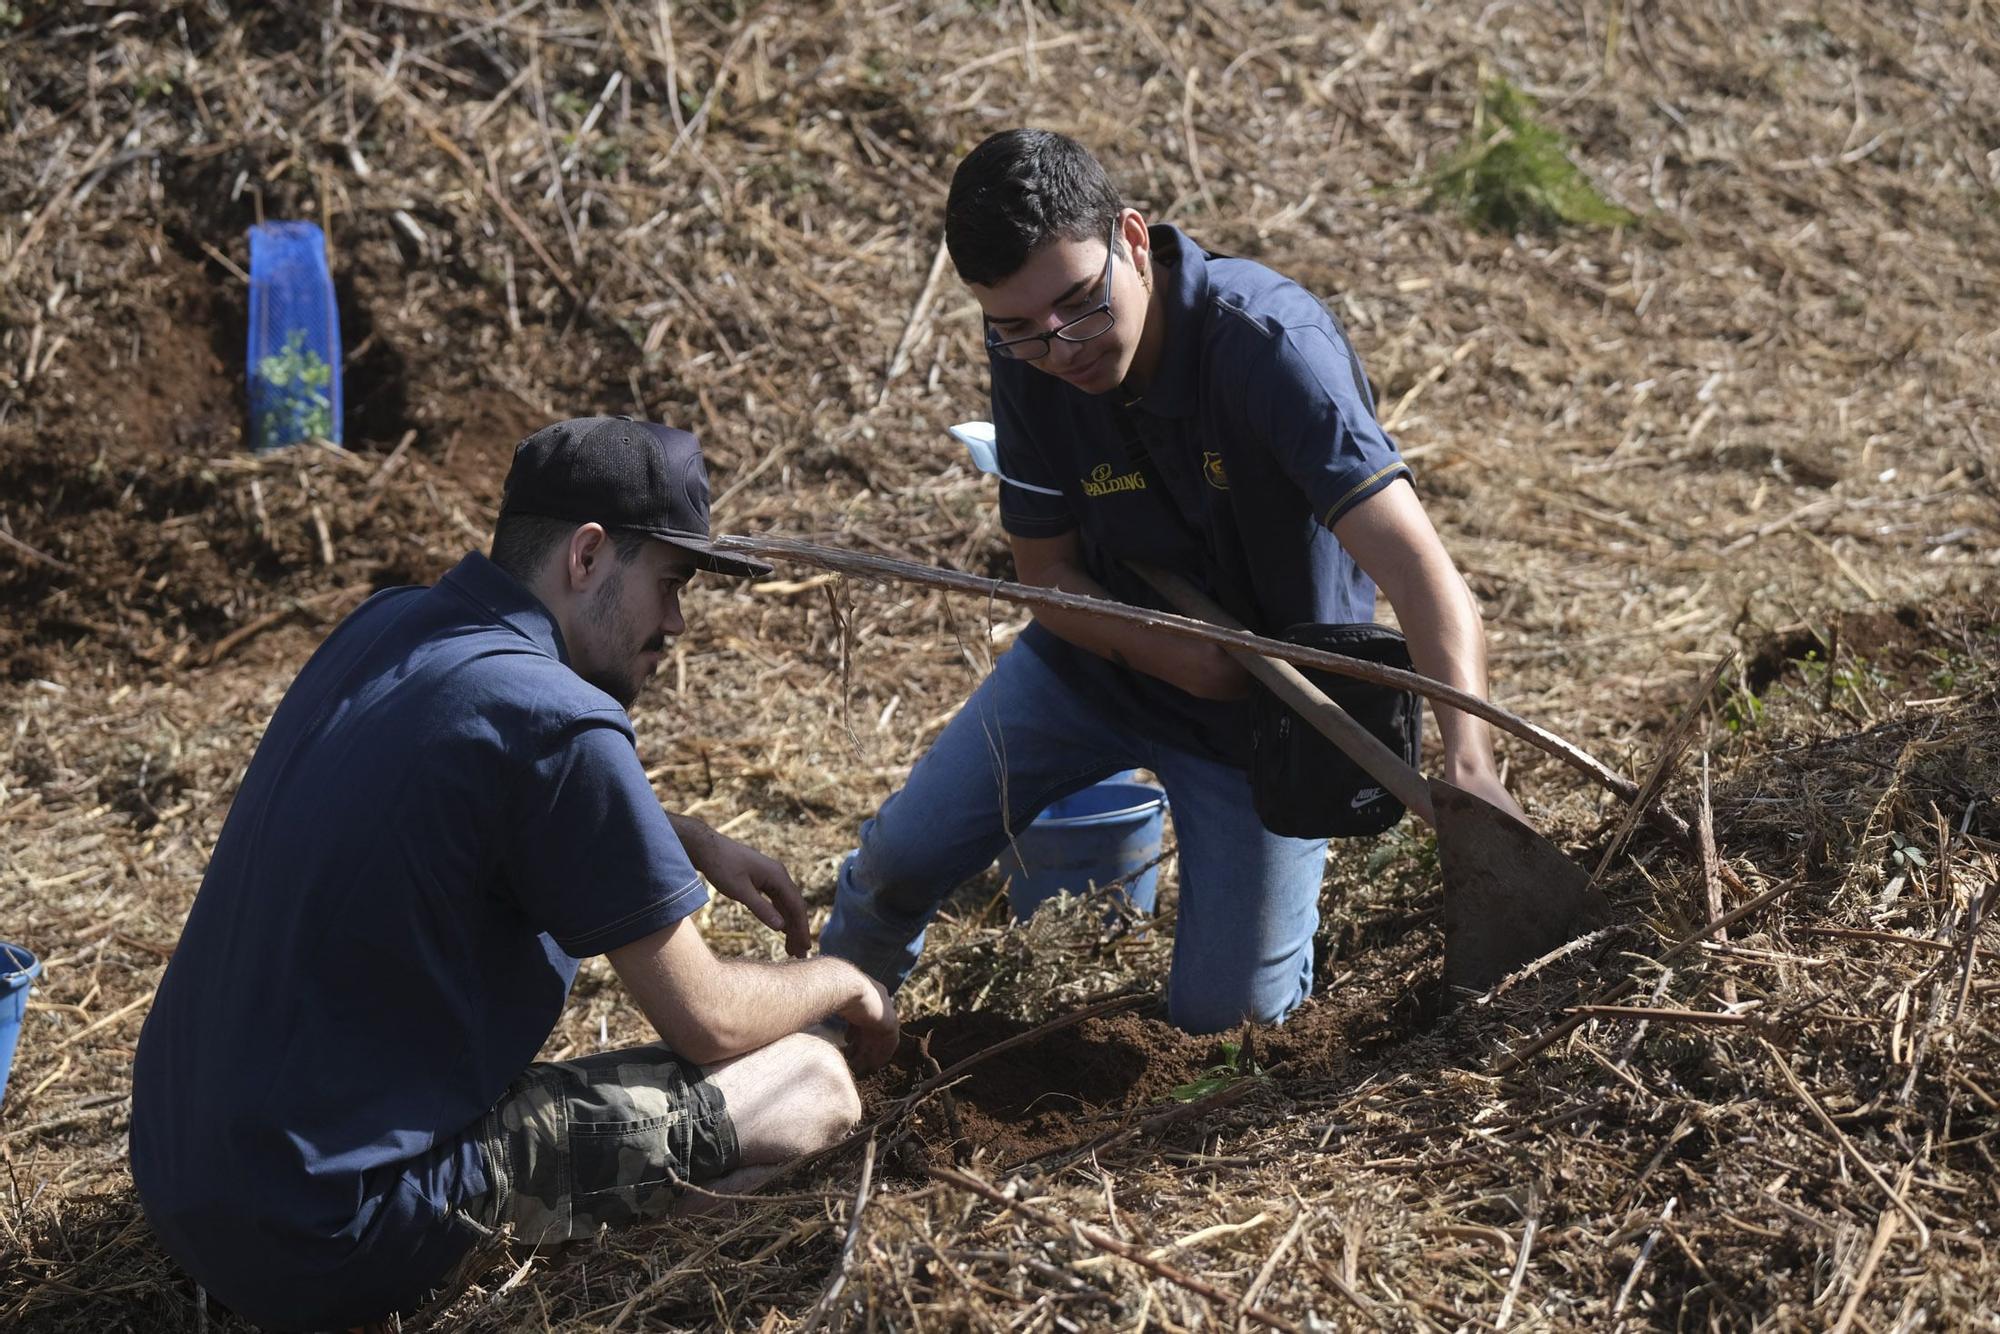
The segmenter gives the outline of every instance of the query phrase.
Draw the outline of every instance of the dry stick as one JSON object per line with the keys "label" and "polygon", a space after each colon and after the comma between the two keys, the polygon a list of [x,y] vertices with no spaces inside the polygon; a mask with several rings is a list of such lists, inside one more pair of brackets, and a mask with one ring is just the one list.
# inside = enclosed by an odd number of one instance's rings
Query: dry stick
{"label": "dry stick", "polygon": [[1197,96],[1196,89],[1199,67],[1190,64],[1185,79],[1181,118],[1189,168],[1207,210],[1212,214],[1216,212],[1216,204],[1201,166],[1193,112]]}
{"label": "dry stick", "polygon": [[832,1309],[846,1283],[853,1261],[853,1253],[859,1237],[863,1212],[869,1197],[875,1154],[875,1139],[871,1136],[865,1148],[861,1172],[847,1232],[833,1273],[825,1289],[801,1327],[801,1334],[812,1334]]}
{"label": "dry stick", "polygon": [[1038,1041],[1052,1033],[1092,1018],[1137,1007],[1157,999],[1152,992],[1117,997],[1056,1018],[1029,1030],[981,1049],[923,1081],[901,1100],[901,1104],[911,1104],[934,1089],[950,1082],[972,1066],[1011,1049]]}
{"label": "dry stick", "polygon": [[905,370],[920,330],[926,327],[927,316],[937,288],[943,276],[949,256],[947,247],[941,235],[927,277],[912,309],[887,368],[875,405],[880,409],[887,401],[892,384]]}
{"label": "dry stick", "polygon": [[82,166],[60,183],[31,221],[19,244],[15,246],[4,271],[0,273],[0,283],[12,284],[23,260],[39,239],[54,215],[68,198],[74,186],[88,176],[109,152],[118,137],[114,134],[106,134],[87,156]]}
{"label": "dry stick", "polygon": [[153,998],[152,993],[148,992],[115,1011],[101,1017],[80,1030],[63,1038],[51,1049],[59,1051],[71,1046],[83,1038],[104,1028],[130,1015],[141,1007],[148,1005]]}
{"label": "dry stick", "polygon": [[[1657,962],[1665,965],[1716,933],[1759,910],[1801,886],[1805,881],[1801,879],[1785,882],[1760,895],[1723,917],[1702,927],[1682,938],[1659,957]],[[1501,1059],[1492,1070],[1495,1075],[1501,1075],[1517,1068],[1589,1021],[1590,1015],[1573,1013],[1570,1017],[1520,1049]],[[1603,1004],[1630,993],[1638,985],[1635,979],[1628,977],[1601,990],[1589,1004]]]}
{"label": "dry stick", "polygon": [[34,560],[66,573],[80,573],[79,567],[43,552],[0,529],[0,544]]}
{"label": "dry stick", "polygon": [[[1930,1000],[1910,1051],[1908,1072],[1896,1100],[1907,1105],[1914,1092],[1934,1029],[1943,1011],[1946,998],[1951,992],[1945,980],[1950,959],[1939,962],[1929,973]],[[1932,811],[1937,823],[1938,845],[1935,864],[1938,882],[1936,897],[1942,903],[1951,904],[1955,894],[1950,875],[1950,826],[1933,802]],[[1968,935],[1975,925],[1978,903],[1975,898],[1968,905],[1965,925]],[[1970,950],[1971,942],[1968,938],[1966,960],[1968,970],[1965,979],[1969,984]],[[1950,941],[1952,952],[1958,952],[1959,941]],[[1953,1019],[1959,1013],[1954,1006]]]}
{"label": "dry stick", "polygon": [[[1880,1216],[1869,1248],[1858,1271],[1851,1291],[1831,1334],[1845,1334],[1857,1317],[1860,1304],[1866,1294],[1876,1269],[1900,1220],[1895,1210],[1885,1209]],[[1913,1163],[1905,1166],[1898,1179],[1898,1190],[1906,1189],[1913,1171]]]}
{"label": "dry stick", "polygon": [[204,665],[213,666],[249,639],[291,617],[329,603],[337,604],[343,597],[367,592],[371,585],[359,584],[324,591],[292,602],[286,606],[258,617],[233,631],[215,644],[204,661]]}
{"label": "dry stick", "polygon": [[[1215,1285],[1151,1258],[1145,1250],[1080,1221],[1066,1218],[1012,1197],[979,1178],[952,1168],[926,1168],[926,1174],[935,1180],[968,1191],[1023,1216],[1047,1228],[1073,1236],[1098,1249],[1119,1256],[1226,1309],[1238,1308],[1240,1300]],[[1297,1334],[1300,1326],[1255,1306],[1241,1308],[1240,1317],[1274,1328]]]}
{"label": "dry stick", "polygon": [[131,1099],[127,1095],[104,1104],[71,1112],[25,1127],[8,1131],[0,1135],[0,1145],[8,1144],[54,1130],[67,1128],[106,1116],[129,1111]]}
{"label": "dry stick", "polygon": [[[1247,650],[1297,665],[1412,692],[1480,718],[1564,761],[1626,802],[1638,798],[1640,787],[1569,741],[1489,701],[1421,675],[1355,658],[1215,626],[1192,618],[1056,589],[1012,582],[781,537],[728,536],[717,540],[717,548],[790,561],[864,578],[915,584],[1037,608],[1071,611],[1129,623],[1181,637]],[[1689,837],[1685,823],[1669,815],[1676,837]]]}
{"label": "dry stick", "polygon": [[[1908,946],[1939,953],[1951,952],[1963,948],[1962,944],[1906,935],[1895,932],[1869,929],[1801,926],[1790,929],[1795,934],[1807,936],[1841,938]],[[1979,957],[1995,958],[1995,951],[1979,950]]]}
{"label": "dry stick", "polygon": [[1759,1041],[1790,1087],[1821,1125],[1834,1139],[1844,1154],[1888,1197],[1891,1202],[1917,1229],[1920,1245],[1928,1246],[1929,1234],[1928,1227],[1900,1191],[1883,1177],[1877,1168],[1863,1156],[1851,1139],[1811,1093],[1800,1082],[1783,1056],[1769,1041],[1759,1037]]}
{"label": "dry stick", "polygon": [[714,99],[724,91],[733,71],[734,62],[748,42],[763,25],[764,20],[760,17],[752,21],[744,22],[720,57],[710,83],[694,113],[676,137],[659,165],[663,168],[684,145],[703,136]]}
{"label": "dry stick", "polygon": [[[1962,932],[1964,956],[1961,968],[1960,982],[1953,1010],[1953,1021],[1957,1020],[1969,995],[1976,960],[1981,952],[1977,948],[1977,933],[1983,920],[2000,897],[2000,877],[1996,877],[1983,896],[1972,899],[1968,906],[1967,919]],[[1970,812],[1969,807],[1965,816],[1969,822]],[[1941,855],[1940,867],[1946,863]]]}
{"label": "dry stick", "polygon": [[[1718,919],[1724,911],[1721,877],[1722,864],[1715,839],[1710,774],[1710,757],[1705,747],[1701,755],[1701,769],[1695,834],[1702,872],[1709,922]],[[1733,975],[1724,974],[1721,986],[1721,995],[1724,1002],[1733,1005],[1738,999],[1738,991]],[[1717,931],[1717,943],[1726,944],[1728,937],[1726,931]]]}
{"label": "dry stick", "polygon": [[1669,1023],[1678,1022],[1701,1025],[1765,1027],[1765,1022],[1757,1015],[1643,1006],[1628,1006],[1597,1004],[1586,1004],[1568,1008],[1564,1013],[1597,1017],[1635,1019],[1645,1022],[1657,1021]]}
{"label": "dry stick", "polygon": [[1254,1305],[1277,1268],[1301,1235],[1306,1218],[1306,1211],[1301,1203],[1291,1226],[1274,1248],[1243,1295],[1238,1313],[1240,1319],[1242,1311]]}
{"label": "dry stick", "polygon": [[1659,1237],[1661,1230],[1667,1226],[1677,1203],[1677,1197],[1669,1199],[1663,1208],[1659,1220],[1649,1233],[1632,1268],[1615,1301],[1611,1313],[1614,1317],[1621,1314]]}
{"label": "dry stick", "polygon": [[383,90],[395,94],[428,138],[455,159],[468,174],[476,179],[509,224],[537,256],[552,277],[579,306],[587,305],[587,298],[565,269],[550,253],[487,174],[478,167],[464,149],[435,126],[415,98],[397,84],[386,83]]}
{"label": "dry stick", "polygon": [[1310,1261],[1313,1269],[1358,1310],[1376,1329],[1384,1328],[1383,1323],[1375,1314],[1371,1306],[1331,1264],[1314,1256]]}
{"label": "dry stick", "polygon": [[[1704,749],[1702,756],[1696,831],[1707,903],[1709,921],[1722,916],[1723,906],[1719,868],[1720,861],[1714,835],[1708,752]],[[1716,938],[1726,942],[1727,932],[1720,932]]]}
{"label": "dry stick", "polygon": [[[1127,1126],[1101,1134],[1095,1138],[1060,1151],[1063,1156],[1047,1170],[1053,1171],[1086,1156],[1099,1154],[1124,1142],[1180,1121],[1190,1119],[1240,1101],[1260,1082],[1256,1078],[1245,1076],[1208,1095],[1167,1109]],[[1013,1170],[1019,1170],[1051,1155],[1046,1153],[1013,1164]]]}
{"label": "dry stick", "polygon": [[[644,1302],[667,1289],[679,1277],[699,1272],[708,1261],[749,1229],[753,1220],[745,1220],[725,1229],[712,1242],[691,1254],[685,1255],[669,1270],[655,1278],[617,1305],[617,1313],[605,1329],[605,1334],[614,1334],[628,1317]],[[522,1270],[494,1293],[495,1297],[522,1277],[526,1264]],[[614,1309],[608,1305],[584,1314],[586,1319]],[[531,1253],[529,1261],[536,1257]]]}
{"label": "dry stick", "polygon": [[1591,878],[1593,887],[1601,882],[1619,853],[1624,849],[1638,822],[1662,792],[1684,753],[1703,702],[1709,698],[1723,671],[1733,659],[1733,652],[1718,662],[1693,696],[1662,742],[1657,760],[1613,837]]}
{"label": "dry stick", "polygon": [[1495,1330],[1504,1329],[1509,1321],[1514,1304],[1523,1285],[1537,1228],[1537,1218],[1531,1213],[1525,1223],[1516,1261],[1505,1295],[1495,1320]]}

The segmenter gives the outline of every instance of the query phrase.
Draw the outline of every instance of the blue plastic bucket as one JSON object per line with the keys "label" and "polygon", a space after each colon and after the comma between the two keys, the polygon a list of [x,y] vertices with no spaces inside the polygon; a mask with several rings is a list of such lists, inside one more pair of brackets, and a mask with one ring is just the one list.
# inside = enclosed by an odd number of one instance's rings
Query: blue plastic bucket
{"label": "blue plastic bucket", "polygon": [[1065,890],[1076,896],[1132,875],[1123,892],[1133,913],[1149,914],[1155,906],[1166,800],[1160,787],[1129,780],[1129,771],[1056,801],[1016,836],[999,858],[999,869],[1007,881],[1010,904],[1016,920],[1025,920],[1042,902]]}
{"label": "blue plastic bucket", "polygon": [[300,221],[262,223],[249,230],[250,278],[247,366],[252,448],[262,452],[317,438],[338,444],[343,441],[342,352],[336,294],[327,263],[325,236],[316,224]]}
{"label": "blue plastic bucket", "polygon": [[0,943],[0,1098],[4,1098],[5,1090],[32,982],[40,973],[41,965],[33,953],[20,946]]}

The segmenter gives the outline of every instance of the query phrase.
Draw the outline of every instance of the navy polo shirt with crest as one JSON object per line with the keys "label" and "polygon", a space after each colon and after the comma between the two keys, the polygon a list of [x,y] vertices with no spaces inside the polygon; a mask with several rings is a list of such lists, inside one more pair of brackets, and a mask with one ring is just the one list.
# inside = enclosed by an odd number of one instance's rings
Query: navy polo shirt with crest
{"label": "navy polo shirt with crest", "polygon": [[[1379,423],[1359,360],[1325,305],[1294,282],[1253,261],[1208,254],[1171,224],[1150,229],[1157,299],[1166,302],[1165,343],[1158,368],[1142,396],[1129,402],[1123,390],[1091,396],[1023,361],[991,356],[993,410],[1001,472],[1058,496],[1000,484],[1002,525],[1009,534],[1038,539],[1076,532],[1088,572],[1123,602],[1170,609],[1124,562],[1145,561],[1176,571],[1202,587],[1253,629],[1275,635],[1296,624],[1372,620],[1376,589],[1329,530],[1351,508],[1410,472]],[[1108,662],[1033,624],[1021,640],[1104,707],[1117,709],[1143,732],[1239,765],[1248,764],[1248,704],[1201,700],[1146,674]]]}
{"label": "navy polo shirt with crest", "polygon": [[317,650],[278,706],[244,776],[137,1046],[130,1145],[137,1192],[166,1250],[217,1298],[254,1322],[282,1329],[342,1328],[386,1315],[435,1285],[474,1239],[450,1211],[491,1185],[473,1128],[535,1056],[557,1021],[581,958],[615,949],[680,920],[708,899],[641,767],[626,711],[571,670],[555,619],[524,586],[475,552],[430,588],[387,589],[360,606]]}

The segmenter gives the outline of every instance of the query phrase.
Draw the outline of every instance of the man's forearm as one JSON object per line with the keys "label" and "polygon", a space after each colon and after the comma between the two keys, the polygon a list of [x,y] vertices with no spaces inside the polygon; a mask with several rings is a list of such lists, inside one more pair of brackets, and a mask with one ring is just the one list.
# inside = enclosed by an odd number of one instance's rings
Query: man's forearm
{"label": "man's forearm", "polygon": [[[1417,672],[1483,698],[1489,691],[1484,633],[1472,595],[1453,566],[1433,562],[1413,573],[1409,582],[1392,599]],[[1434,706],[1442,743],[1444,776],[1454,781],[1468,772],[1487,772],[1493,768],[1492,732],[1485,721],[1444,704]]]}
{"label": "man's forearm", "polygon": [[826,957],[779,962],[718,959],[707,947],[693,921],[683,921],[611,952],[608,957],[627,988],[662,1038],[685,1058],[706,1065],[751,1051],[837,1015],[865,1018],[879,1008],[879,987],[847,961]]}
{"label": "man's forearm", "polygon": [[751,1051],[834,1017],[864,997],[866,983],[860,972],[844,960],[826,956],[777,962],[752,960],[718,960],[718,993],[728,999],[703,1017],[703,1026],[719,1051],[698,1059],[706,1063]]}
{"label": "man's forearm", "polygon": [[[1249,678],[1219,647],[1136,625],[1078,612],[1040,608],[1035,611],[1035,620],[1067,642],[1120,665],[1139,670],[1202,698],[1226,699],[1240,695],[1248,688]],[[1065,561],[1020,568],[1023,582],[1109,600],[1109,592],[1077,564]]]}
{"label": "man's forearm", "polygon": [[[1033,618],[1063,640],[1122,666],[1136,666],[1143,670],[1150,649],[1169,637],[1127,623],[1078,612],[1048,608],[1036,608]],[[1097,581],[1075,567],[1066,566],[1056,571],[1042,572],[1038,585],[1101,599],[1110,599],[1110,593]]]}
{"label": "man's forearm", "polygon": [[[1484,698],[1488,688],[1485,638],[1476,603],[1407,481],[1399,480],[1361,502],[1335,523],[1333,533],[1364,571],[1371,576],[1393,606],[1418,672]],[[1442,740],[1444,777],[1455,783],[1470,777],[1493,780],[1484,786],[1497,789],[1491,731],[1484,721],[1443,705],[1435,709]]]}

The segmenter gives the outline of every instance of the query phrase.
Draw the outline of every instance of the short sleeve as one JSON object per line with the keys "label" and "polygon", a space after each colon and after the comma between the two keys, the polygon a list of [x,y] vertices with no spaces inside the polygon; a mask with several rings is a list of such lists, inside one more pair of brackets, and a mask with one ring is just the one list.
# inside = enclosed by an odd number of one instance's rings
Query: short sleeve
{"label": "short sleeve", "polygon": [[1245,378],[1244,410],[1254,435],[1268,445],[1284,472],[1306,493],[1320,522],[1329,528],[1355,505],[1410,472],[1393,441],[1378,423],[1358,358],[1336,328],[1314,324],[1283,329],[1269,341]]}
{"label": "short sleeve", "polygon": [[1011,480],[1058,493],[1046,494],[1004,481],[999,484],[1001,525],[1008,534],[1031,538],[1055,537],[1077,528],[1078,520],[1062,490],[1061,480],[1036,442],[1036,435],[1027,420],[1018,377],[1029,372],[1018,363],[1003,369],[996,361],[993,370],[992,408],[996,432],[996,451],[1002,473]]}
{"label": "short sleeve", "polygon": [[651,788],[628,735],[609,714],[583,716],[564,729],[552,746],[519,779],[510,831],[510,859],[502,872],[522,911],[538,931],[546,932],[571,956],[580,958],[605,953],[679,921],[707,902],[707,892]]}

